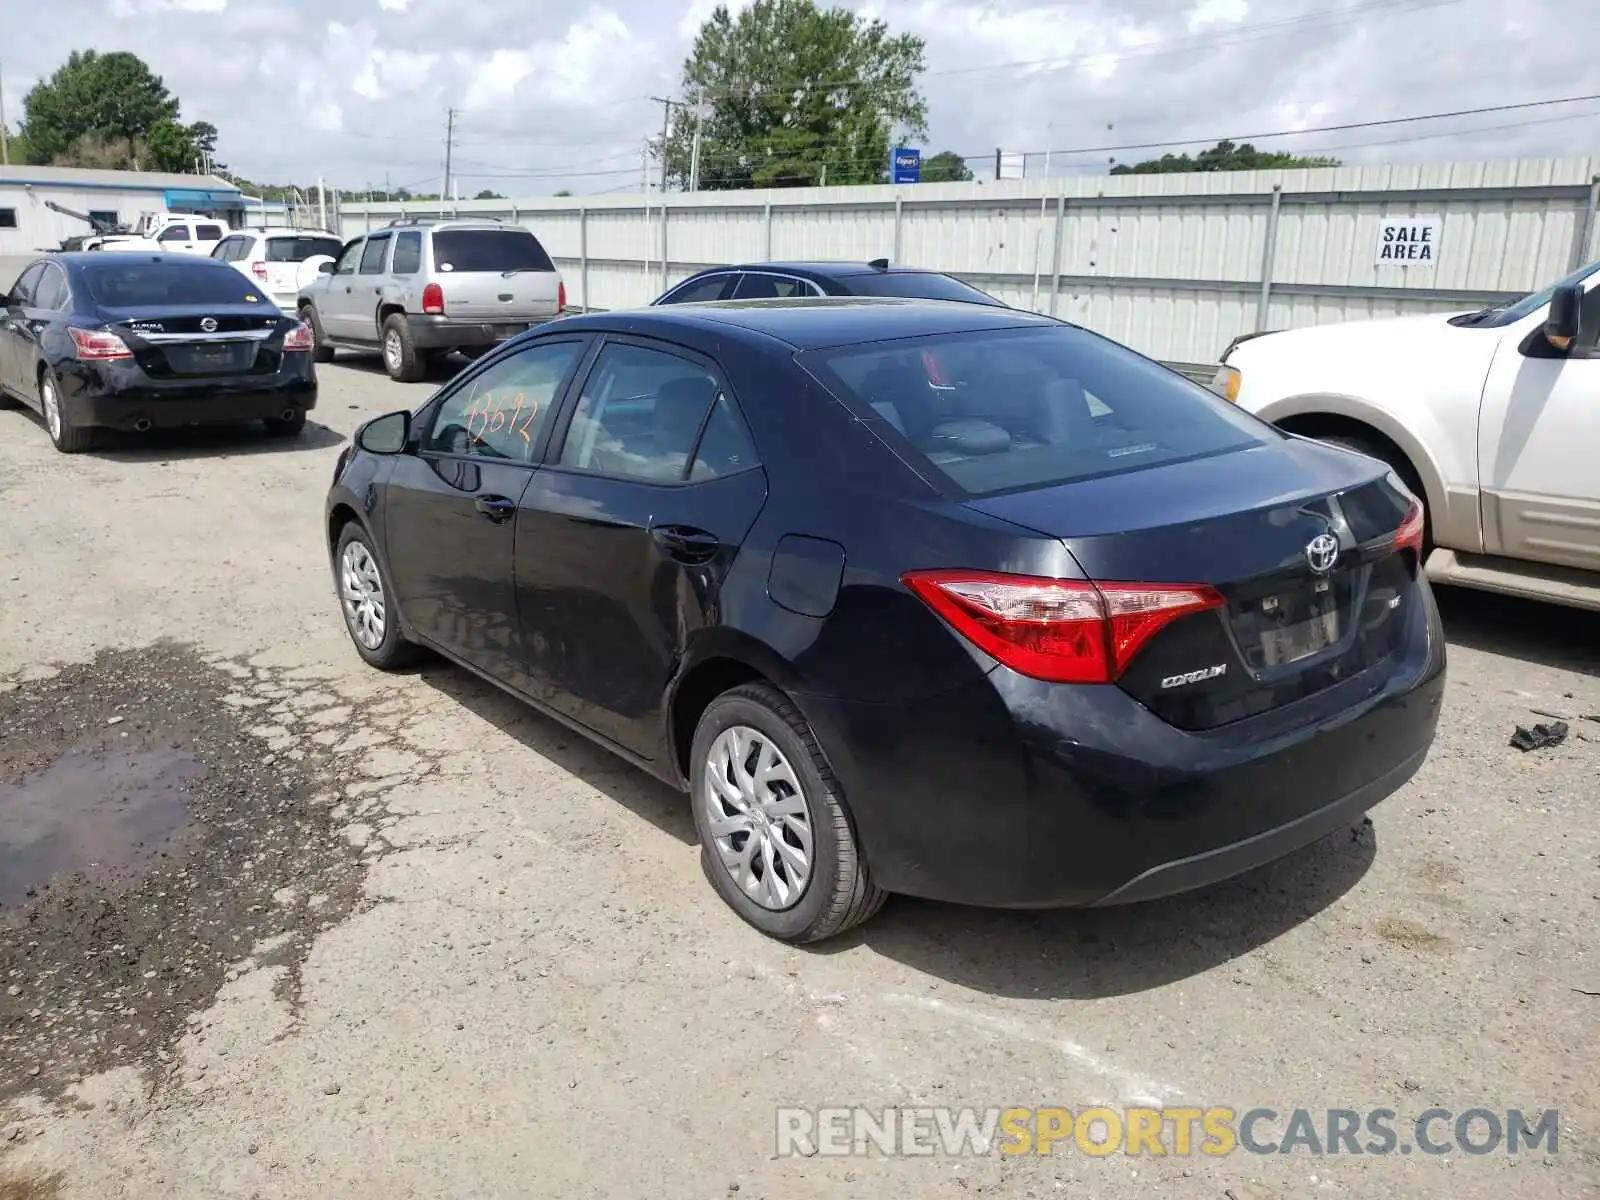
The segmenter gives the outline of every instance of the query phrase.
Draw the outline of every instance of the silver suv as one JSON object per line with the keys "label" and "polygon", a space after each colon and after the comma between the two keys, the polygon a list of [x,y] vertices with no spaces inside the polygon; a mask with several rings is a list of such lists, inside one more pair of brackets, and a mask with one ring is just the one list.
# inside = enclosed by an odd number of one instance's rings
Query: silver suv
{"label": "silver suv", "polygon": [[317,362],[331,362],[336,348],[381,352],[388,375],[399,382],[425,379],[435,359],[454,350],[475,356],[530,328],[560,317],[566,306],[565,283],[538,239],[527,229],[489,219],[412,219],[400,220],[348,242],[334,261],[322,261],[317,277],[299,293],[298,313],[314,330]]}

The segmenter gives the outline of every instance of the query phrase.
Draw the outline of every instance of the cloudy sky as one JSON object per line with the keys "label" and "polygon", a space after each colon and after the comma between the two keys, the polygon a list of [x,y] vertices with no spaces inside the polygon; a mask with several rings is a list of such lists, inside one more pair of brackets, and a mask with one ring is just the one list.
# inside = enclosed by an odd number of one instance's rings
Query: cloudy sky
{"label": "cloudy sky", "polygon": [[[220,128],[220,160],[257,182],[327,180],[348,187],[439,189],[447,108],[459,109],[455,158],[463,195],[487,187],[512,196],[638,190],[640,143],[661,126],[662,107],[648,98],[675,94],[686,54],[712,0],[49,0],[0,0],[5,112],[16,124],[26,90],[77,48],[132,51],[142,56],[182,100],[185,120],[207,119]],[[1041,172],[1049,148],[1054,173],[1091,171],[1163,150],[1092,148],[1272,133],[1600,92],[1600,4],[1571,0],[1084,0],[1053,4],[1027,0],[845,0],[851,8],[927,40],[928,149],[991,156],[995,147],[1039,152],[1028,169]],[[1258,145],[1363,161],[1600,154],[1600,100],[1399,125],[1254,139]]]}

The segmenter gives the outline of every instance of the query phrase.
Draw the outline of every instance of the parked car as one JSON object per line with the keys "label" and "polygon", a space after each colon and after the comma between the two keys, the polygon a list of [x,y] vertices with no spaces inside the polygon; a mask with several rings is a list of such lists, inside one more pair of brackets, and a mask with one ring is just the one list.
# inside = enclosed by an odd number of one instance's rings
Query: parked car
{"label": "parked car", "polygon": [[265,228],[235,231],[218,243],[210,257],[228,263],[247,275],[286,313],[297,313],[300,291],[315,282],[317,258],[337,259],[343,248],[340,238],[326,231]]}
{"label": "parked car", "polygon": [[109,234],[85,239],[83,249],[106,252],[151,253],[181,253],[209,255],[229,230],[226,222],[213,218],[161,212],[143,214],[130,232],[123,234]]}
{"label": "parked car", "polygon": [[890,265],[885,258],[866,263],[846,262],[773,262],[709,268],[694,274],[651,302],[655,305],[704,302],[734,299],[769,299],[840,295],[884,296],[947,300],[1001,306],[1003,302],[952,276],[940,272]]}
{"label": "parked car", "polygon": [[1417,770],[1434,738],[1446,652],[1430,590],[1416,567],[1423,508],[1381,463],[1277,431],[1158,364],[1088,331],[1018,310],[955,304],[838,298],[799,305],[737,302],[576,316],[510,344],[460,374],[420,408],[367,422],[338,460],[325,511],[333,577],[356,652],[377,668],[394,668],[422,646],[441,652],[689,794],[708,879],[740,916],[769,935],[803,942],[836,934],[871,915],[887,890],[988,906],[1104,905],[1161,896],[1230,876],[1352,823]]}
{"label": "parked car", "polygon": [[142,432],[160,427],[262,420],[269,436],[297,436],[318,396],[310,329],[277,309],[251,281],[219,261],[187,255],[110,255],[86,252],[49,255],[28,265],[5,297],[0,323],[0,408],[18,401],[41,412],[55,448],[69,454],[89,448],[101,428]]}
{"label": "parked car", "polygon": [[1477,311],[1327,325],[1238,339],[1227,351],[1212,387],[1242,408],[1296,434],[1324,439],[1385,461],[1429,507],[1426,570],[1431,580],[1600,610],[1600,347],[1600,263],[1592,263],[1537,293]]}
{"label": "parked car", "polygon": [[336,348],[381,352],[388,375],[401,382],[424,379],[436,358],[456,350],[475,355],[561,315],[566,305],[565,283],[537,237],[525,228],[488,219],[436,220],[417,218],[398,221],[354,239],[298,297],[299,313],[315,330],[318,361],[331,361]]}

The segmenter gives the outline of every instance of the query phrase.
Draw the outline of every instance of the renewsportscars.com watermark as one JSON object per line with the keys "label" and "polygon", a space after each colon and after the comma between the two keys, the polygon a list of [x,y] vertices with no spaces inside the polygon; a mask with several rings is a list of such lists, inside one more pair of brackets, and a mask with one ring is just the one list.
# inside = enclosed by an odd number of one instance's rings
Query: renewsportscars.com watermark
{"label": "renewsportscars.com watermark", "polygon": [[1404,1121],[1394,1109],[1244,1109],[1217,1106],[1146,1108],[990,1108],[904,1107],[872,1109],[862,1107],[780,1108],[774,1114],[777,1156],[967,1156],[1078,1153],[1089,1156],[1226,1156],[1241,1152],[1258,1155],[1483,1155],[1558,1152],[1559,1111],[1551,1109],[1529,1114],[1515,1108],[1501,1112],[1479,1107],[1458,1112],[1432,1107]]}

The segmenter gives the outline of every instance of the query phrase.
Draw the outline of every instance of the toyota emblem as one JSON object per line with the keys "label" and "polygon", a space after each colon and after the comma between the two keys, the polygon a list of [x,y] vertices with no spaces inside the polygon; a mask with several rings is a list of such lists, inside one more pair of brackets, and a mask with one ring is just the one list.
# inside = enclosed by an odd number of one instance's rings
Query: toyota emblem
{"label": "toyota emblem", "polygon": [[1331,571],[1340,554],[1340,545],[1338,539],[1330,533],[1324,532],[1311,540],[1307,545],[1304,552],[1308,565],[1313,572],[1320,575]]}
{"label": "toyota emblem", "polygon": [[218,321],[212,317],[204,317],[200,323],[200,327],[204,332],[209,333],[216,332],[218,328]]}

